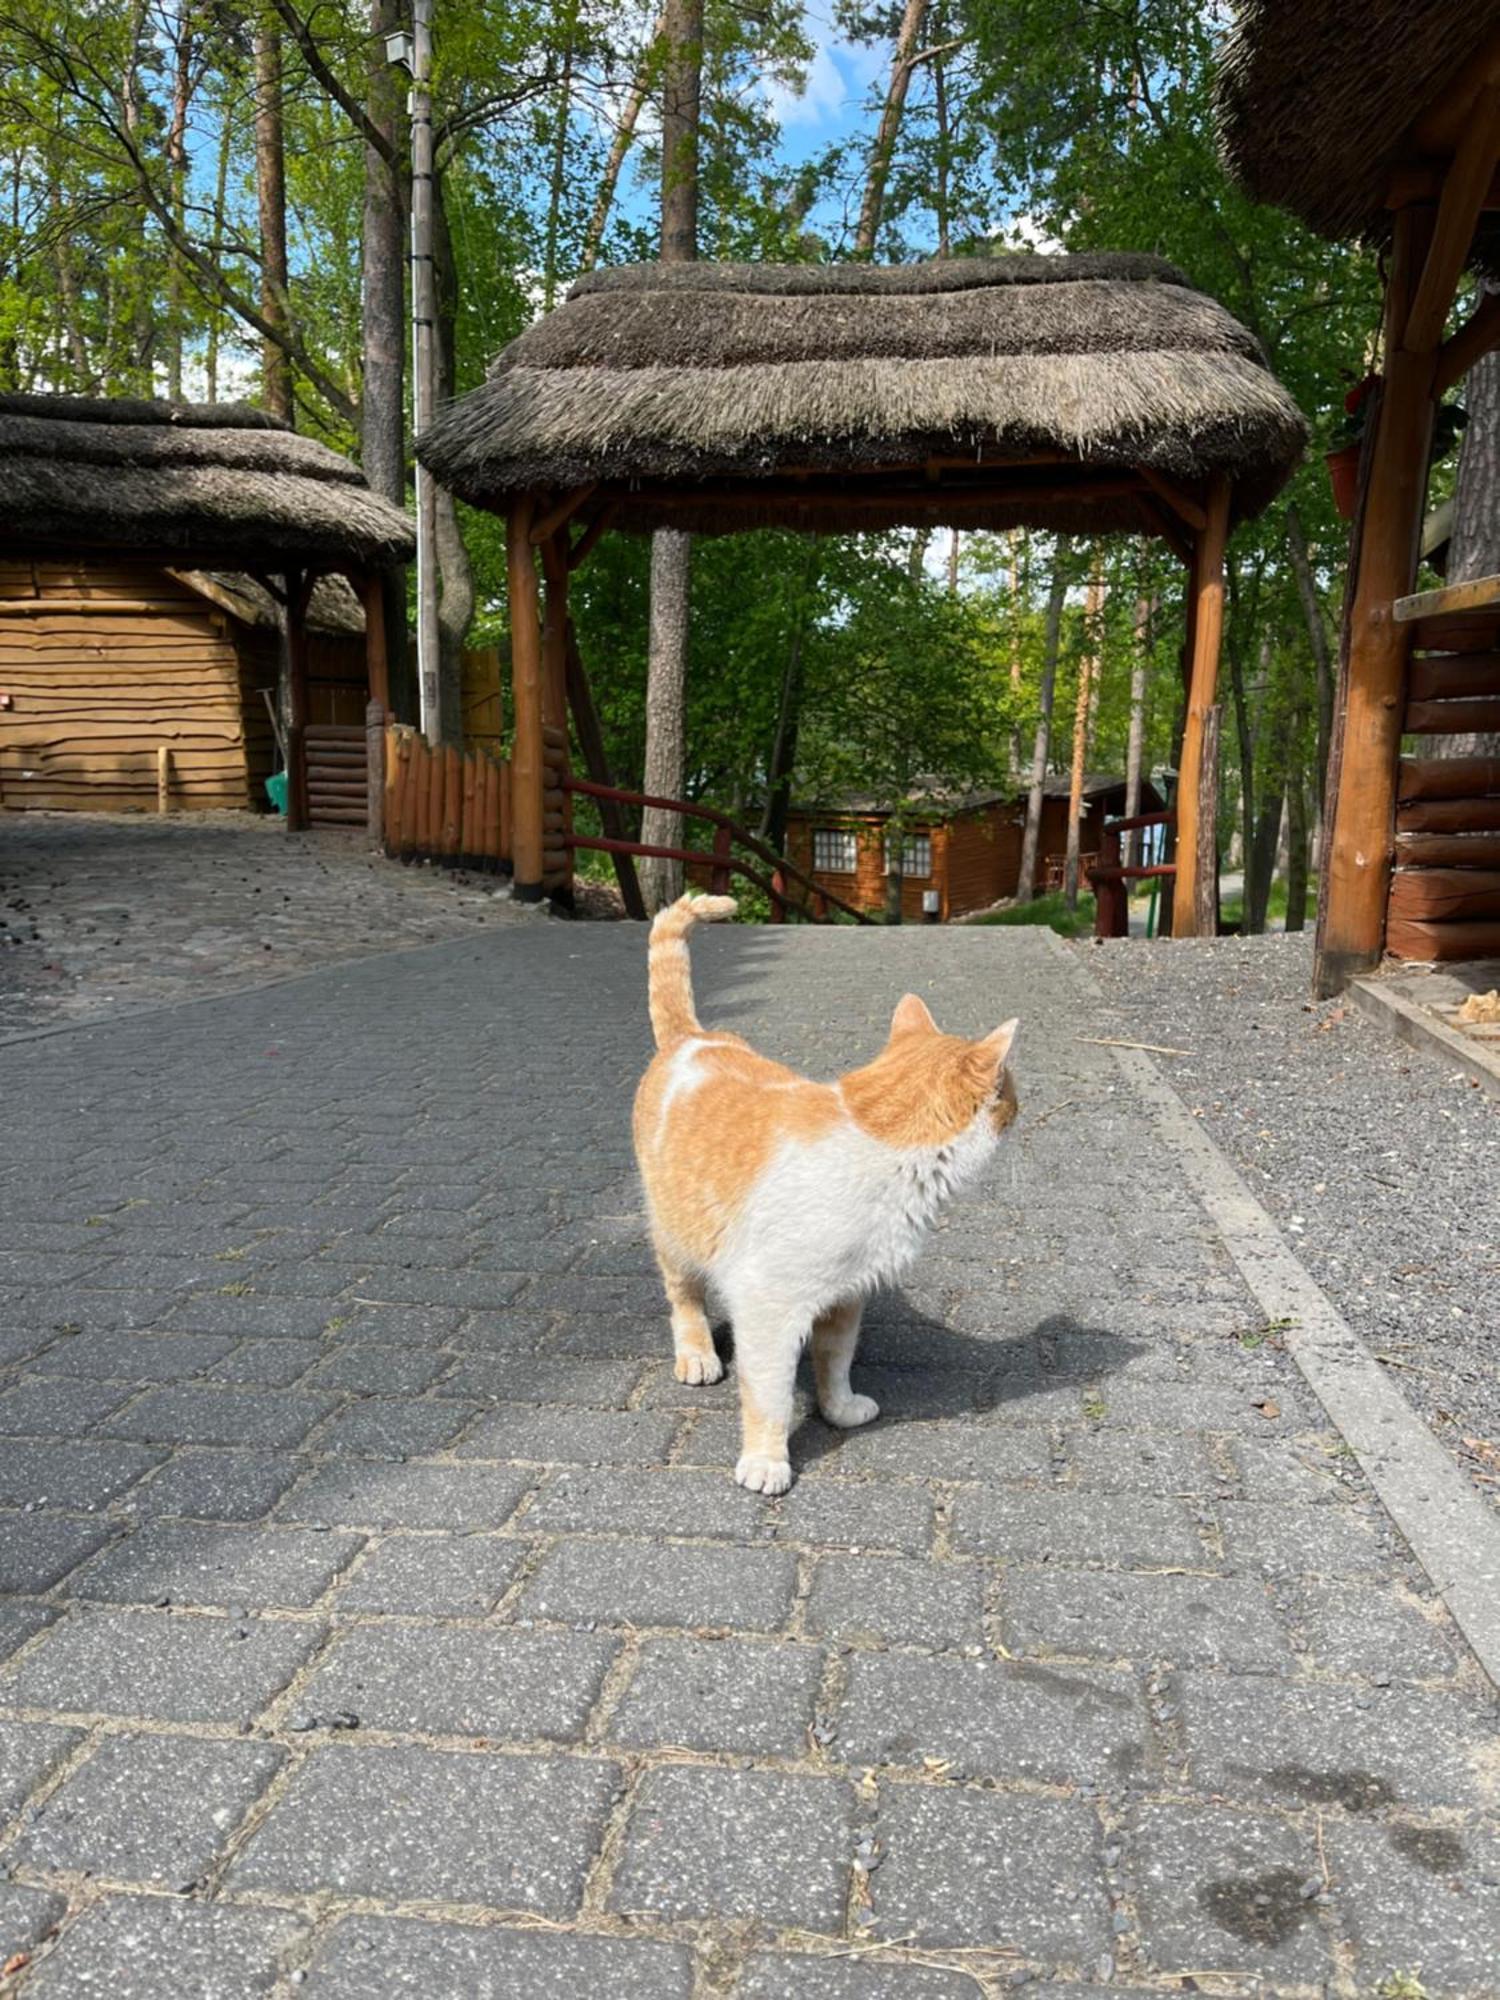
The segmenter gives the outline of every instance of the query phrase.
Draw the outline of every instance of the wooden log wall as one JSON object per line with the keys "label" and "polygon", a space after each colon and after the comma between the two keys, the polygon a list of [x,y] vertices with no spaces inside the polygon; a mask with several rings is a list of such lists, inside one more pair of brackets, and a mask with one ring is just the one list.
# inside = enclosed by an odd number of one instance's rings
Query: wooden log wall
{"label": "wooden log wall", "polygon": [[550,893],[570,887],[572,878],[571,851],[563,843],[572,830],[572,795],[563,788],[568,769],[568,742],[566,729],[552,722],[544,722],[542,730],[543,794],[543,889]]}
{"label": "wooden log wall", "polygon": [[10,698],[0,709],[0,803],[11,809],[157,810],[160,749],[170,751],[170,806],[196,809],[250,806],[259,745],[248,741],[239,661],[227,616],[161,569],[121,559],[118,563],[0,560],[0,692]]}
{"label": "wooden log wall", "polygon": [[1402,756],[1398,767],[1394,869],[1389,896],[1386,947],[1394,956],[1413,961],[1451,961],[1500,955],[1500,756],[1433,755],[1443,737],[1500,732],[1500,641],[1471,621],[1462,626],[1434,620],[1418,624],[1409,671],[1403,724],[1405,736],[1421,740],[1413,754]]}
{"label": "wooden log wall", "polygon": [[384,850],[395,859],[439,861],[471,869],[510,867],[512,859],[510,765],[481,746],[462,753],[450,748],[433,747],[411,726],[389,723],[384,734]]}

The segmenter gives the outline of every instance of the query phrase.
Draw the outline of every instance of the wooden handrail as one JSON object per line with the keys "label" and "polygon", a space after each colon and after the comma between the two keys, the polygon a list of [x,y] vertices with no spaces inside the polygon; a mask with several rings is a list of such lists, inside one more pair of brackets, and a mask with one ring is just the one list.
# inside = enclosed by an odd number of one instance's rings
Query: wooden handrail
{"label": "wooden handrail", "polygon": [[[725,830],[776,873],[791,877],[815,899],[834,906],[860,924],[870,925],[872,918],[808,875],[719,809],[596,783],[569,774],[564,780],[564,789],[597,799],[664,810],[686,818],[701,820]],[[711,866],[724,865],[722,856],[693,850],[653,848],[638,843],[587,839],[575,836],[566,844],[611,853],[632,853],[642,856],[677,859]],[[763,879],[738,860],[727,863],[779,900],[786,900],[782,893],[770,889]],[[816,922],[802,905],[795,905],[803,916]]]}

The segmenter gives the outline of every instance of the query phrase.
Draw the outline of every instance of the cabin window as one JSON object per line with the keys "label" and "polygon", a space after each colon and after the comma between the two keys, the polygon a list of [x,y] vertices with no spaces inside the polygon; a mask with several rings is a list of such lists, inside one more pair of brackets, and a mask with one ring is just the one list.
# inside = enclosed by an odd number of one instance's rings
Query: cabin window
{"label": "cabin window", "polygon": [[813,864],[815,872],[853,874],[856,870],[857,846],[855,833],[851,830],[818,828],[813,831]]}
{"label": "cabin window", "polygon": [[[932,846],[930,834],[907,835],[902,842],[901,855],[901,871],[904,877],[924,878],[932,874]],[[887,839],[885,863],[887,875],[891,872],[892,842]]]}

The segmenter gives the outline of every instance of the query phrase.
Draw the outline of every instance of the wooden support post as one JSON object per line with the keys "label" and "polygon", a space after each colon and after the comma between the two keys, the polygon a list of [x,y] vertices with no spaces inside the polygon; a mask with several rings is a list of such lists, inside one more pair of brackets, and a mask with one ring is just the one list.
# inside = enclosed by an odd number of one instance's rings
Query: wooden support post
{"label": "wooden support post", "polygon": [[1491,83],[1480,91],[1467,118],[1462,139],[1444,179],[1431,238],[1402,328],[1401,346],[1415,354],[1427,354],[1439,345],[1495,169],[1500,143],[1500,84]]}
{"label": "wooden support post", "polygon": [[715,829],[712,849],[713,859],[710,878],[710,892],[718,897],[731,894],[731,870],[729,865],[732,854],[732,835],[728,826],[718,825]]}
{"label": "wooden support post", "polygon": [[385,593],[383,576],[377,571],[370,571],[362,578],[361,593],[365,625],[365,649],[368,695],[370,701],[378,703],[385,712],[390,711],[389,663],[385,617]]}
{"label": "wooden support post", "polygon": [[[541,544],[546,585],[542,637],[544,680],[544,723],[556,732],[549,760],[561,778],[566,779],[570,765],[568,738],[567,658],[569,577],[566,539],[560,532],[551,535]],[[573,795],[563,792],[563,826],[565,862],[562,881],[548,880],[549,894],[572,901],[574,852],[570,844],[573,827]],[[554,840],[559,829],[551,829]]]}
{"label": "wooden support post", "polygon": [[167,815],[171,809],[171,797],[172,752],[168,744],[160,744],[157,751],[157,810],[159,815]]}
{"label": "wooden support post", "polygon": [[310,572],[287,572],[285,580],[285,663],[287,702],[286,750],[287,766],[287,800],[286,827],[288,832],[304,831],[309,825],[306,758],[307,654],[306,613],[314,578]]}
{"label": "wooden support post", "polygon": [[[614,786],[603,741],[602,730],[571,618],[566,631],[566,663],[568,692],[573,715],[574,726],[588,775],[593,782],[608,787]],[[636,921],[646,921],[647,912],[632,854],[610,853],[627,916]],[[629,841],[630,834],[618,801],[603,798],[597,802],[604,835],[614,841]]]}
{"label": "wooden support post", "polygon": [[[1192,643],[1186,720],[1177,791],[1177,867],[1173,904],[1173,936],[1213,935],[1212,913],[1216,905],[1217,768],[1205,766],[1204,737],[1215,705],[1224,610],[1224,554],[1227,540],[1231,491],[1229,481],[1220,474],[1210,485],[1204,531],[1197,537],[1189,586],[1192,627]],[[1199,882],[1205,855],[1208,859],[1207,884]]]}
{"label": "wooden support post", "polygon": [[778,868],[772,872],[769,921],[774,924],[780,924],[786,922],[785,878],[782,870]]}
{"label": "wooden support post", "polygon": [[367,833],[372,846],[381,846],[385,835],[386,775],[385,761],[386,743],[386,711],[380,700],[372,699],[366,705],[367,809]]}
{"label": "wooden support post", "polygon": [[1392,619],[1393,600],[1411,590],[1416,570],[1434,406],[1435,350],[1416,353],[1400,344],[1432,226],[1432,210],[1409,208],[1397,212],[1385,310],[1385,367],[1370,440],[1367,477],[1354,533],[1329,776],[1314,982],[1320,998],[1341,991],[1353,976],[1377,964],[1383,948],[1393,851],[1396,784],[1411,628]]}
{"label": "wooden support post", "polygon": [[508,516],[507,554],[513,673],[514,734],[511,767],[511,827],[515,898],[520,901],[539,902],[543,893],[543,756],[544,682],[536,569],[529,536],[534,504],[529,496],[517,502]]}

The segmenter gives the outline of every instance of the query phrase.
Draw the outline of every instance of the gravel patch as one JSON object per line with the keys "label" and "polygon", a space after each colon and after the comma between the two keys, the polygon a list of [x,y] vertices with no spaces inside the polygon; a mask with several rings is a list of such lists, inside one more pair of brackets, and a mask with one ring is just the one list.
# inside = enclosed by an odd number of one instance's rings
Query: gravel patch
{"label": "gravel patch", "polygon": [[1500,1503],[1500,1363],[1493,1340],[1500,1310],[1500,1104],[1430,1055],[1394,1045],[1345,1000],[1317,1003],[1311,997],[1312,939],[1295,935],[1073,947],[1112,1007],[1102,1031],[1189,1051],[1157,1062],[1281,1228],[1296,1253],[1483,1493]]}

